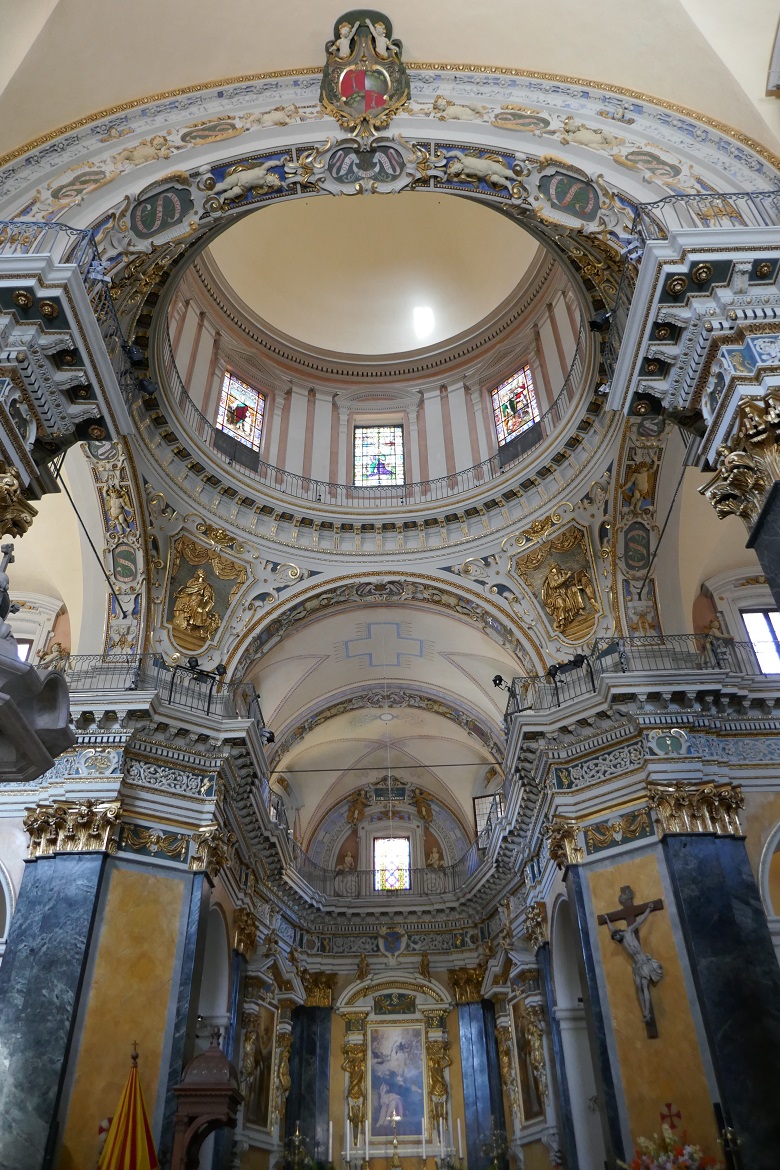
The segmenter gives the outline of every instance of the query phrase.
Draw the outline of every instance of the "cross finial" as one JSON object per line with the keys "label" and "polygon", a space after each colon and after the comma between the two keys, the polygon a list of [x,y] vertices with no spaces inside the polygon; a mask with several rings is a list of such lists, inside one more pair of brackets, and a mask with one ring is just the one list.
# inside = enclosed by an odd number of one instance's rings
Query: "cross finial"
{"label": "cross finial", "polygon": [[133,1041],[131,1056],[132,1067],[137,1068],[138,1060],[138,1053],[137,1042]]}

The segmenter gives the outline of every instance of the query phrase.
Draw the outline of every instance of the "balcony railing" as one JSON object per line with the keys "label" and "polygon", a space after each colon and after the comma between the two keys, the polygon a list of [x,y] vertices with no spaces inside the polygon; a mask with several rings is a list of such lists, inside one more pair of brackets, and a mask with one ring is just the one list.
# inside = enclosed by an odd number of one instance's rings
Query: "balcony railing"
{"label": "balcony railing", "polygon": [[636,244],[626,255],[614,304],[604,351],[604,362],[609,378],[613,377],[633,297],[638,265],[646,242],[668,238],[672,230],[780,226],[780,190],[716,194],[671,195],[652,203],[637,205],[630,233]]}
{"label": "balcony railing", "polygon": [[587,353],[585,329],[581,323],[573,358],[562,387],[551,406],[510,444],[480,463],[461,471],[434,479],[393,486],[360,487],[308,478],[264,462],[258,452],[216,427],[201,411],[190,396],[176,364],[169,332],[165,328],[162,340],[162,368],[167,386],[185,425],[219,458],[275,492],[301,500],[357,509],[381,511],[405,505],[421,505],[465,494],[508,472],[551,435],[567,417],[571,405],[581,391]]}
{"label": "balcony railing", "polygon": [[[728,672],[739,675],[763,676],[759,658],[764,647],[713,635],[671,635],[654,637],[597,639],[588,652],[577,655],[568,663],[552,667],[546,675],[514,678],[510,685],[505,720],[524,711],[544,712],[554,709],[571,700],[597,691],[599,680],[605,674],[631,674],[661,672],[684,673],[710,671]],[[775,648],[767,644],[766,650],[771,652]]]}
{"label": "balcony railing", "polygon": [[41,663],[38,670],[58,670],[64,674],[71,694],[99,693],[108,691],[127,692],[141,690],[156,691],[164,702],[187,710],[225,718],[237,718],[237,710],[233,695],[217,673],[194,669],[184,665],[169,666],[157,655],[149,654],[138,656],[67,655],[63,654]]}

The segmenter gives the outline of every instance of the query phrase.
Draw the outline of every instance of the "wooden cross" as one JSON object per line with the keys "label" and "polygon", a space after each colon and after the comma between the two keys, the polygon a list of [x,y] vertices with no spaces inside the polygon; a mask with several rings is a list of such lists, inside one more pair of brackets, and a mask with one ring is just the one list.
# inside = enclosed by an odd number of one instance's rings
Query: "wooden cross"
{"label": "wooden cross", "polygon": [[[653,912],[664,908],[663,899],[656,899],[638,904],[634,903],[634,893],[630,886],[622,886],[618,898],[621,909],[598,915],[597,920],[598,924],[612,927],[624,921],[627,927],[632,927],[645,912]],[[651,1001],[650,1006],[650,1019],[645,1021],[647,1037],[651,1039],[658,1038],[658,1030]]]}

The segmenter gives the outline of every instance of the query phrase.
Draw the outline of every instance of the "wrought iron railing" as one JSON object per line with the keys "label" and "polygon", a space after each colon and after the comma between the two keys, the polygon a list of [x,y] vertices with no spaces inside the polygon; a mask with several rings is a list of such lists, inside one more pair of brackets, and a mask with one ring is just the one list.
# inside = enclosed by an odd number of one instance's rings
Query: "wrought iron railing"
{"label": "wrought iron railing", "polygon": [[113,691],[156,691],[162,700],[171,705],[208,715],[235,719],[237,712],[233,695],[219,674],[183,665],[168,665],[157,655],[72,655],[62,654],[42,662],[37,669],[46,671],[57,670],[64,673],[71,694]]}
{"label": "wrought iron railing", "polygon": [[202,412],[191,397],[177,367],[167,326],[161,338],[162,357],[161,366],[167,387],[185,425],[219,458],[275,492],[310,502],[360,509],[382,511],[405,505],[420,505],[465,494],[508,472],[553,433],[568,415],[570,406],[581,390],[587,354],[586,331],[581,323],[573,358],[562,387],[551,406],[517,438],[514,455],[509,458],[501,451],[478,464],[458,472],[433,479],[394,486],[360,487],[308,478],[263,461],[258,452],[219,429]]}
{"label": "wrought iron railing", "polygon": [[667,238],[672,230],[780,226],[780,189],[755,192],[737,192],[713,194],[674,194],[650,203],[637,205],[629,235],[633,241],[626,253],[604,348],[604,362],[609,378],[613,377],[633,297],[637,274],[637,266],[646,242]]}
{"label": "wrought iron railing", "polygon": [[[650,637],[597,639],[589,650],[575,656],[570,662],[552,667],[546,675],[517,677],[511,681],[505,715],[506,720],[523,711],[545,711],[554,709],[575,698],[597,692],[600,676],[638,673],[722,671],[740,675],[760,676],[768,672],[761,670],[762,646],[713,635],[660,635]],[[766,651],[775,649],[767,643]]]}

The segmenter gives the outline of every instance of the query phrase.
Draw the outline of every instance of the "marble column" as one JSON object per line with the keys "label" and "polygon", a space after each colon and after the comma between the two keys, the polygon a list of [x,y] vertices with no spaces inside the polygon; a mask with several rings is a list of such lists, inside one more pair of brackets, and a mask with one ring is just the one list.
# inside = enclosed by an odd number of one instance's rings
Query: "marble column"
{"label": "marble column", "polygon": [[106,860],[104,853],[75,853],[48,856],[27,862],[0,976],[0,1170],[36,1170],[50,1163],[56,1139],[56,1120],[81,993]]}
{"label": "marble column", "polygon": [[585,1021],[594,1061],[598,1095],[603,1103],[607,1131],[605,1135],[611,1149],[607,1151],[613,1159],[625,1160],[625,1152],[613,1072],[604,1022],[604,1008],[600,994],[590,935],[590,926],[584,902],[581,870],[577,865],[571,865],[566,870],[565,879],[570,901],[575,908],[584,972]]}
{"label": "marble column", "polygon": [[760,896],[749,862],[743,838],[702,834],[665,834],[662,843],[721,1099],[720,1104],[725,1124],[734,1130],[739,1142],[734,1164],[742,1170],[775,1170],[780,1159],[780,1114],[777,1097],[780,1080],[780,972]]}
{"label": "marble column", "polygon": [[771,488],[747,542],[747,547],[754,549],[773,595],[776,606],[780,609],[780,482],[776,481]]}
{"label": "marble column", "polygon": [[328,1145],[330,1050],[332,1008],[328,1007],[297,1006],[292,1013],[292,1043],[289,1066],[291,1084],[287,1100],[285,1123],[285,1137],[289,1139],[294,1136],[298,1125],[307,1153],[318,1163],[326,1164]]}
{"label": "marble column", "polygon": [[555,1010],[555,1002],[549,941],[544,943],[537,949],[536,959],[540,974],[542,991],[550,1034],[550,1046],[552,1053],[552,1090],[557,1106],[557,1114],[559,1129],[566,1165],[571,1170],[580,1170],[577,1154],[572,1117],[572,1110],[567,1073],[561,1025]]}
{"label": "marble column", "polygon": [[489,1141],[493,1129],[506,1132],[506,1127],[497,1040],[495,1033],[495,1011],[492,1001],[483,1000],[476,1003],[462,1003],[458,1005],[458,1016],[464,1100],[466,1151],[469,1170],[487,1170],[493,1159],[482,1147]]}

